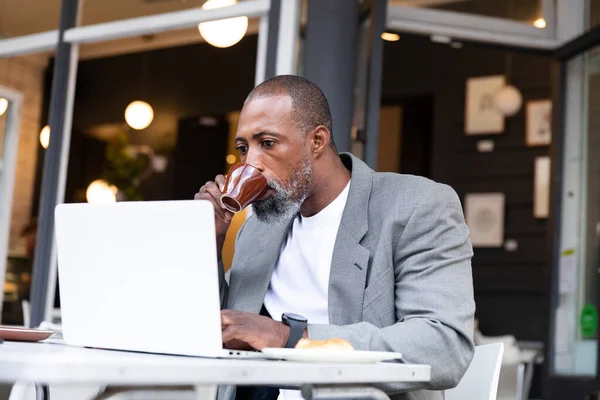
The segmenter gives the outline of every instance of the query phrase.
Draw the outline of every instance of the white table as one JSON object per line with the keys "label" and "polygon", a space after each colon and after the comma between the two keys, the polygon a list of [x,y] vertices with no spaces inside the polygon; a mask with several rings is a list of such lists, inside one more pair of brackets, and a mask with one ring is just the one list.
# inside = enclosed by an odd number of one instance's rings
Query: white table
{"label": "white table", "polygon": [[169,387],[178,386],[245,385],[261,385],[309,387],[312,397],[336,397],[336,391],[341,395],[349,390],[362,397],[382,398],[383,392],[374,389],[371,385],[385,383],[424,382],[430,381],[430,366],[395,363],[366,364],[300,363],[295,362],[264,360],[216,359],[148,354],[72,347],[57,343],[32,343],[6,342],[0,345],[0,383],[28,382],[46,385],[55,384],[92,384],[116,386],[135,386],[139,387],[154,386]]}

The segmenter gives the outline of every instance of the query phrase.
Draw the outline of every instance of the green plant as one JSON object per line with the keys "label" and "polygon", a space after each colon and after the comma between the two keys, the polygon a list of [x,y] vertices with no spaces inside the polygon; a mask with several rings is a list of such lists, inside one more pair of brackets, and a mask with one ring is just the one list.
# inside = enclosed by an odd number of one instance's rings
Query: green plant
{"label": "green plant", "polygon": [[106,147],[106,158],[109,166],[105,171],[103,177],[108,183],[116,186],[125,198],[125,200],[132,201],[139,201],[144,199],[139,187],[139,178],[142,173],[147,167],[147,161],[144,157],[140,157],[136,154],[127,151],[129,143],[126,133],[121,133]]}

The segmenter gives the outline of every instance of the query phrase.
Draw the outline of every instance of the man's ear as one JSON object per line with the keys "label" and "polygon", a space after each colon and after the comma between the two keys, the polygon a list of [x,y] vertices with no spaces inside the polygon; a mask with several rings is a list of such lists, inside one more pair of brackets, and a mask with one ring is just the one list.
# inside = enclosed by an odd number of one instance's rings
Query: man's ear
{"label": "man's ear", "polygon": [[326,149],[330,147],[331,138],[331,134],[329,130],[324,126],[319,126],[311,132],[311,150],[314,155],[317,156],[321,155]]}

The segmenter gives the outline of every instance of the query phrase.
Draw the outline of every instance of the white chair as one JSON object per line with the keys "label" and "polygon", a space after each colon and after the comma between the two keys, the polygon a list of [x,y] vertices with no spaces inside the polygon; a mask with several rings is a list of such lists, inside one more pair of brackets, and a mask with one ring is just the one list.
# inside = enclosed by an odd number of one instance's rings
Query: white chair
{"label": "white chair", "polygon": [[499,377],[504,349],[504,345],[501,343],[475,346],[475,354],[464,376],[456,387],[445,391],[445,400],[496,400]]}

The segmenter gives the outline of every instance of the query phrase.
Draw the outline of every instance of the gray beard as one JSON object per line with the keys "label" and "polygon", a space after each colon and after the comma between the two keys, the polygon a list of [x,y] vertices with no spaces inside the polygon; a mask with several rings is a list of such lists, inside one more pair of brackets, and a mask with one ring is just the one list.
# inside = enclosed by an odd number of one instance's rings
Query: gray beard
{"label": "gray beard", "polygon": [[273,195],[264,200],[258,201],[252,204],[253,211],[260,222],[267,223],[274,223],[278,224],[287,222],[297,215],[301,206],[308,195],[308,191],[310,186],[312,169],[306,157],[300,169],[295,170],[292,176],[290,186],[286,188],[274,181],[269,182],[269,187],[275,191]]}

